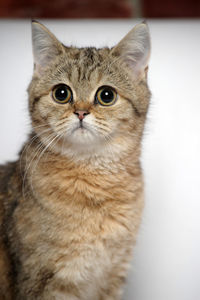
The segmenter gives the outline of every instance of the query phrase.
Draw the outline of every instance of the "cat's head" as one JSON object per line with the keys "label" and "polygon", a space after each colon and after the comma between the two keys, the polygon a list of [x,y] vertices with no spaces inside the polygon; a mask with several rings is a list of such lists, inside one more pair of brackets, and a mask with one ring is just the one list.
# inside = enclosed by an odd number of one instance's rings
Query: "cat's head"
{"label": "cat's head", "polygon": [[140,144],[141,138],[150,95],[146,81],[150,48],[150,39],[147,25],[143,23],[136,26],[112,49],[81,48],[67,47],[60,43],[50,31],[38,22],[32,21],[34,65],[34,73],[32,81],[29,87],[29,106],[33,128],[44,145],[53,151],[64,153],[87,153],[92,154],[110,148],[113,154],[116,148]]}

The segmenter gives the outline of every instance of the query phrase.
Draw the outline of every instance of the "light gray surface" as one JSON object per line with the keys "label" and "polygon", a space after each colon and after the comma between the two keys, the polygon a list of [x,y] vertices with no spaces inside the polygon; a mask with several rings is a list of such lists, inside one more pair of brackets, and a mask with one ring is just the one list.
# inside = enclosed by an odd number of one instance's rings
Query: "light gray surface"
{"label": "light gray surface", "polygon": [[[143,145],[143,164],[146,186],[146,205],[142,225],[140,231],[127,287],[125,293],[124,300],[200,300],[200,178],[199,174],[200,168],[200,27],[200,21],[159,21],[149,21],[153,47],[149,73],[149,83],[153,94]],[[1,88],[0,107],[0,162],[15,159],[28,131],[27,100],[26,89],[32,74],[31,34],[29,21],[8,21],[0,21],[0,84]],[[137,21],[48,21],[43,21],[58,37],[61,41],[67,44],[82,45],[111,46],[126,34]]]}

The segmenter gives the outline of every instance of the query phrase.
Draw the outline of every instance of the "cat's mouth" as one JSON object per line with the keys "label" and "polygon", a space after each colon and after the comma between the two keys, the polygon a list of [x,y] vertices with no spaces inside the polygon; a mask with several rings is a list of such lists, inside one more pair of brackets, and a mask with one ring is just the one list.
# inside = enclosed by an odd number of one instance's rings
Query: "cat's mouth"
{"label": "cat's mouth", "polygon": [[79,122],[81,121],[77,122],[73,122],[75,123],[66,131],[65,140],[72,144],[76,144],[75,145],[79,144],[83,145],[88,144],[86,145],[90,144],[92,145],[96,140],[96,143],[99,139],[99,137],[96,130],[95,129],[93,125],[88,122],[82,121],[84,122]]}
{"label": "cat's mouth", "polygon": [[75,131],[85,132],[83,131],[90,131],[88,127],[89,126],[86,126],[81,120],[77,125],[72,131],[73,134]]}
{"label": "cat's mouth", "polygon": [[79,126],[78,128],[85,129],[86,129],[85,126],[84,126],[82,121],[80,121]]}

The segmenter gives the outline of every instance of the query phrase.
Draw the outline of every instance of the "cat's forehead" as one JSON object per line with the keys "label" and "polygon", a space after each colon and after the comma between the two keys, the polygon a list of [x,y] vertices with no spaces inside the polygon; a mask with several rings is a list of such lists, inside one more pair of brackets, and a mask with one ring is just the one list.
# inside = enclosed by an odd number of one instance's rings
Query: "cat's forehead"
{"label": "cat's forehead", "polygon": [[46,92],[47,90],[51,90],[55,85],[63,83],[69,85],[79,101],[88,99],[88,96],[92,97],[96,92],[98,88],[104,85],[111,86],[116,89],[125,91],[130,90],[131,86],[129,78],[126,75],[126,70],[121,66],[116,58],[111,55],[111,49],[105,48],[98,49],[93,47],[81,48],[65,47],[65,53],[59,57],[50,67],[45,75],[40,80],[38,87],[41,92],[41,94]]}
{"label": "cat's forehead", "polygon": [[108,62],[109,58],[109,49],[105,48],[106,49],[98,49],[90,47],[90,48],[71,49],[68,54],[68,49],[66,52],[66,58],[67,62],[69,62],[71,66],[71,72],[68,72],[69,79],[80,85],[91,84],[97,80],[99,80],[101,76],[104,72],[105,74],[105,69],[104,67],[106,62]]}
{"label": "cat's forehead", "polygon": [[101,49],[91,48],[66,48],[66,52],[64,56],[60,61],[58,65],[58,71],[51,75],[60,81],[67,82],[74,89],[79,97],[86,95],[90,91],[96,88],[100,83],[104,79],[106,83],[107,70],[107,66],[109,63],[109,55],[110,49],[106,48]]}
{"label": "cat's forehead", "polygon": [[81,64],[92,64],[99,63],[106,59],[106,57],[108,57],[110,50],[109,48],[104,48],[98,49],[94,47],[75,48],[73,47],[65,47],[66,55],[74,61],[78,62]]}
{"label": "cat's forehead", "polygon": [[83,49],[78,49],[78,51],[71,51],[72,61],[71,60],[72,67],[71,71],[69,74],[69,80],[73,80],[74,84],[76,83],[79,85],[86,85],[88,83],[92,84],[95,80],[99,80],[95,77],[99,77],[97,73],[102,72],[102,68],[101,68],[105,62],[108,56],[108,54],[106,58],[105,52],[107,51],[101,51],[95,48],[81,48]]}

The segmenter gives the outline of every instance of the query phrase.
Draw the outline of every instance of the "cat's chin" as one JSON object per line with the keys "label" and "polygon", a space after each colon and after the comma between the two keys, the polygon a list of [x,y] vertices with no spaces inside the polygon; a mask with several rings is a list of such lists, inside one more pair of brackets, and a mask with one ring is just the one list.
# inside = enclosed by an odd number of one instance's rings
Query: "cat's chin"
{"label": "cat's chin", "polygon": [[66,136],[66,138],[63,138],[69,143],[76,145],[86,145],[94,143],[96,143],[99,139],[92,131],[87,128],[83,127],[81,127],[74,129],[71,133],[71,134]]}
{"label": "cat's chin", "polygon": [[80,127],[67,134],[57,143],[52,148],[53,151],[60,154],[65,156],[70,154],[77,155],[82,155],[80,154],[91,156],[96,154],[99,152],[100,148],[104,148],[105,139],[102,139],[100,136],[96,135],[91,131],[86,128],[82,127]]}
{"label": "cat's chin", "polygon": [[84,143],[73,143],[65,142],[65,143],[62,147],[55,149],[58,151],[56,152],[62,155],[62,156],[71,157],[76,157],[76,159],[81,160],[83,160],[89,158],[98,156],[102,156],[103,152],[104,146],[99,143],[90,143],[92,142]]}
{"label": "cat's chin", "polygon": [[[122,159],[123,155],[129,151],[129,144],[126,143],[124,137],[121,139],[116,138],[113,136],[109,141],[97,136],[87,136],[86,132],[82,131],[77,131],[76,138],[74,137],[70,139],[66,139],[62,141],[54,147],[54,153],[59,154],[62,156],[72,159],[75,161],[87,161],[88,159],[90,163],[92,158],[95,161],[101,161],[105,163],[116,162]],[[85,135],[84,139],[83,137],[84,133]]]}

